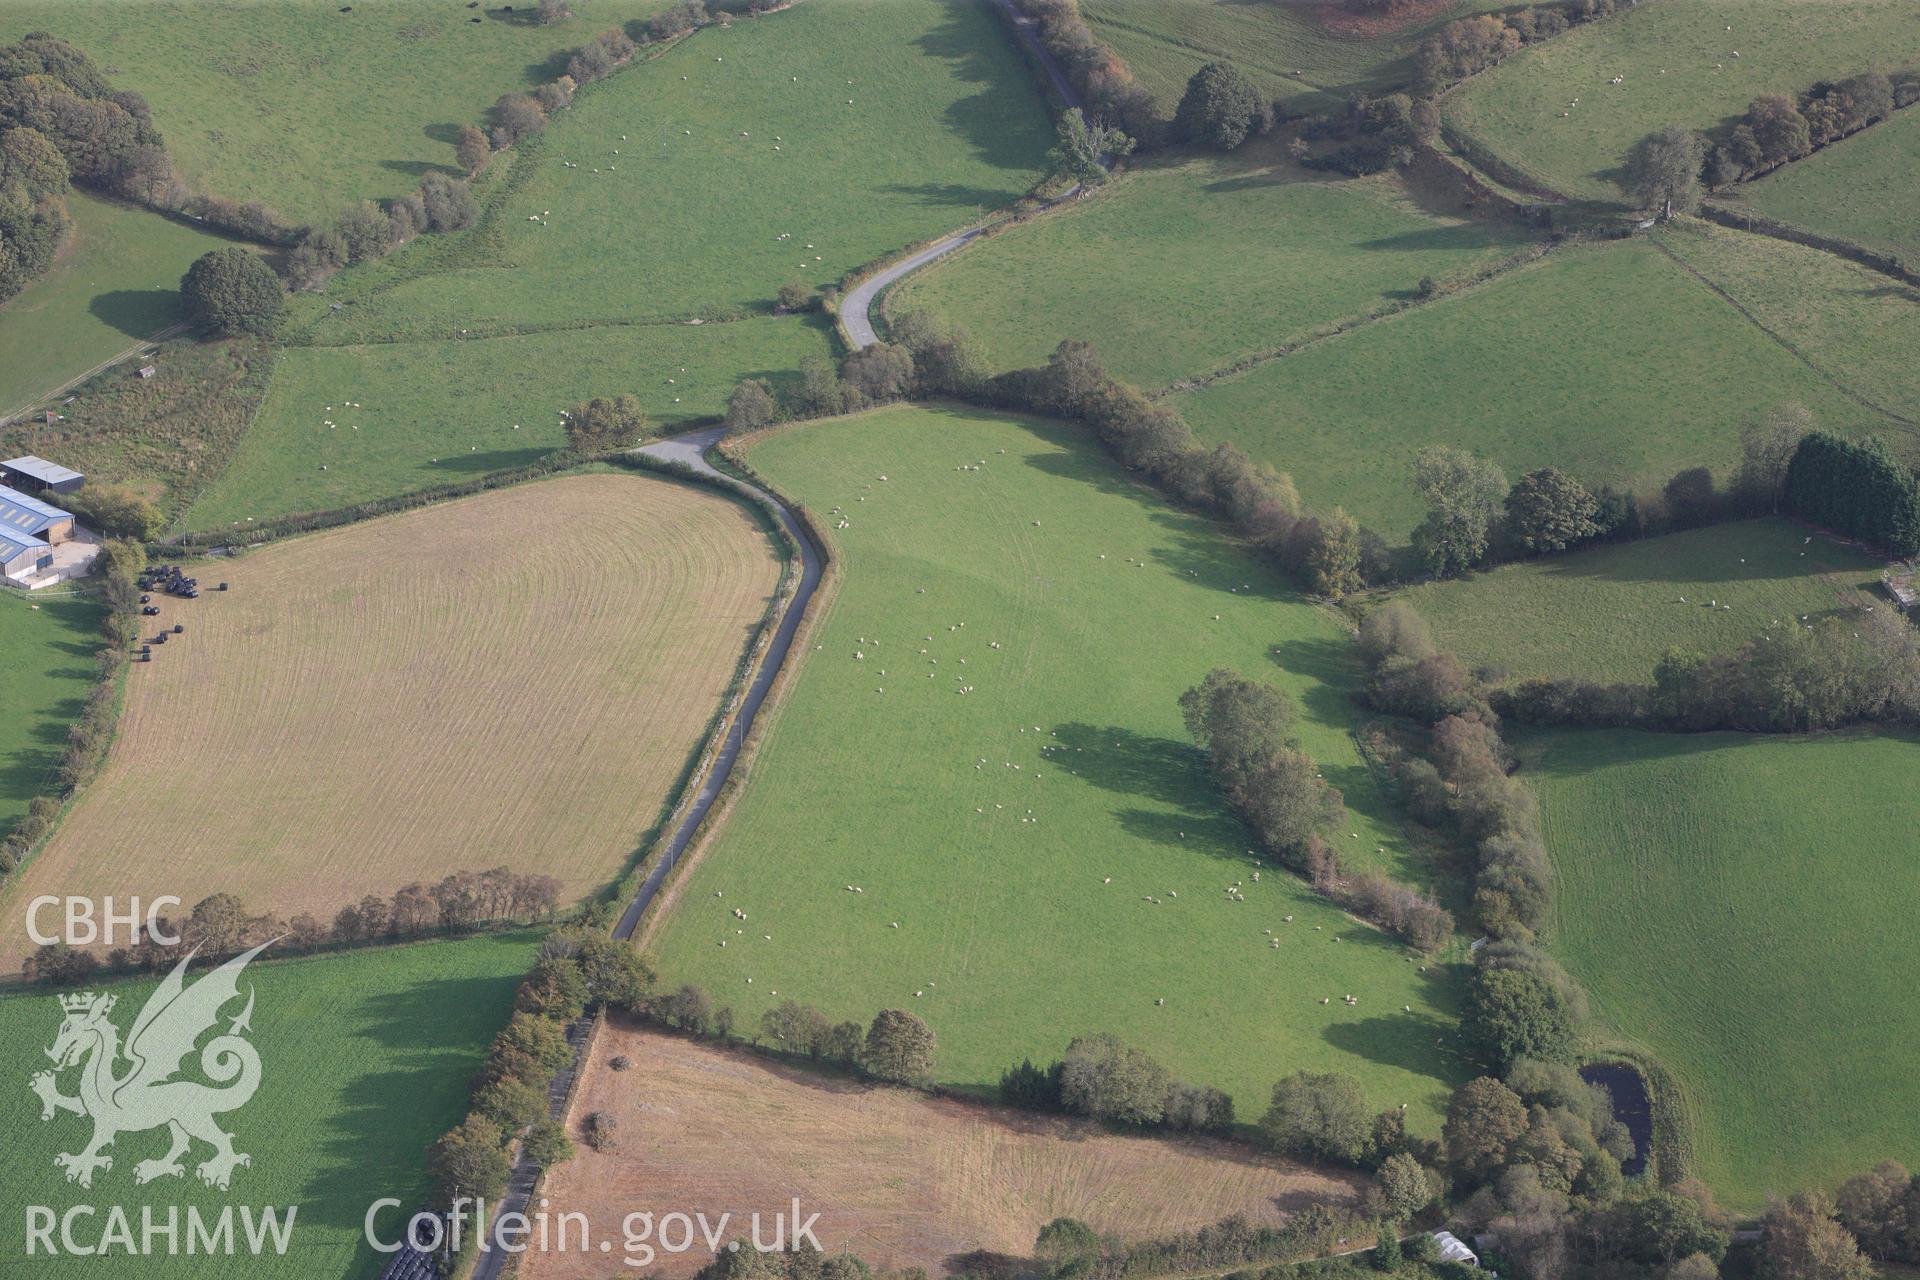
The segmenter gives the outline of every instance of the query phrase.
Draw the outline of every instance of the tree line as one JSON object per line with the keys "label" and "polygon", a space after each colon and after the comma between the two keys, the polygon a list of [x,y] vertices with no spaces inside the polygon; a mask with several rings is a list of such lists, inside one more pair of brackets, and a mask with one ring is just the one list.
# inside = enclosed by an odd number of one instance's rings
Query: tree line
{"label": "tree line", "polygon": [[[328,947],[417,939],[434,934],[460,934],[501,922],[534,923],[552,920],[560,908],[560,881],[549,875],[516,873],[503,866],[488,871],[457,871],[434,883],[412,882],[388,897],[370,895],[340,908],[330,922],[304,911],[286,919],[274,913],[253,914],[237,894],[221,892],[197,902],[183,920],[160,919],[158,932],[179,938],[168,944],[148,934],[132,947],[112,949],[103,964],[109,973],[152,973],[171,966],[191,951],[208,960],[230,956],[271,940],[277,952],[306,952]],[[23,970],[27,980],[60,987],[83,983],[104,967],[96,954],[57,943],[40,946],[27,960]]]}
{"label": "tree line", "polygon": [[[0,136],[22,128],[32,135],[0,150],[18,150],[44,190],[50,174],[44,142],[63,159],[72,181],[82,187],[206,224],[261,243],[290,247],[303,230],[260,201],[239,201],[193,190],[177,177],[164,141],[141,94],[114,89],[88,55],[69,43],[45,32],[35,32],[0,50]],[[31,230],[34,234],[15,240],[21,224],[5,215],[12,202],[0,198],[0,242],[31,261],[50,232],[43,217]],[[0,250],[0,300],[7,296],[8,252]],[[66,228],[61,209],[54,244]]]}
{"label": "tree line", "polygon": [[1181,1132],[1228,1133],[1234,1126],[1233,1098],[1216,1088],[1180,1081],[1160,1063],[1115,1035],[1105,1033],[1076,1037],[1068,1046],[1063,1058],[1041,1068],[1027,1059],[1003,1072],[997,1087],[1000,1101],[1015,1107],[1081,1116],[1128,1128],[1158,1128]]}
{"label": "tree line", "polygon": [[1368,613],[1359,630],[1358,647],[1369,670],[1366,697],[1375,710],[1413,722],[1394,736],[1375,735],[1375,749],[1392,775],[1399,798],[1411,816],[1451,838],[1467,855],[1473,871],[1473,918],[1490,937],[1531,944],[1551,914],[1551,874],[1532,793],[1513,773],[1513,760],[1498,732],[1499,717],[1483,686],[1454,655],[1438,650],[1423,619],[1405,602],[1394,602]]}
{"label": "tree line", "polygon": [[1624,184],[1644,208],[1667,217],[1696,209],[1706,189],[1720,189],[1758,177],[1891,116],[1894,111],[1920,101],[1920,73],[1910,69],[1893,75],[1870,69],[1840,80],[1824,80],[1797,94],[1773,93],[1754,98],[1739,120],[1704,133],[1679,122],[1665,126],[1637,142],[1627,157]]}
{"label": "tree line", "polygon": [[1345,801],[1290,731],[1295,715],[1291,699],[1276,687],[1217,668],[1179,698],[1188,731],[1207,758],[1211,774],[1227,802],[1253,832],[1264,850],[1282,866],[1306,877],[1316,891],[1425,952],[1438,951],[1454,934],[1454,917],[1430,897],[1396,883],[1378,871],[1351,874],[1324,832],[1346,825]]}
{"label": "tree line", "polygon": [[0,303],[8,299],[51,265],[71,226],[64,200],[72,182],[111,195],[158,204],[173,186],[170,162],[145,100],[139,94],[116,91],[82,51],[48,33],[36,32],[0,49]]}
{"label": "tree line", "polygon": [[1711,655],[1672,646],[1657,661],[1647,683],[1603,684],[1566,677],[1536,677],[1493,691],[1489,698],[1502,715],[1523,724],[1637,728],[1686,733],[1720,730],[1801,734],[1859,724],[1920,725],[1920,634],[1894,609],[1871,606],[1806,622],[1791,616],[1776,621],[1731,654]]}
{"label": "tree line", "polygon": [[[1573,26],[1607,17],[1615,11],[1615,0],[1567,0],[1563,3],[1528,6],[1505,14],[1485,14],[1450,22],[1419,43],[1414,56],[1416,78],[1410,90],[1375,96],[1354,92],[1342,109],[1298,117],[1299,129],[1289,148],[1294,158],[1304,165],[1359,176],[1410,165],[1419,149],[1432,146],[1440,131],[1439,92],[1495,64],[1526,45],[1560,35]],[[1148,136],[1129,126],[1135,136],[1156,141],[1164,138],[1207,150],[1232,151],[1290,117],[1285,105],[1266,97],[1246,74],[1230,62],[1221,60],[1206,63],[1190,77],[1172,122],[1157,134]],[[1373,16],[1407,7],[1404,0],[1346,0],[1347,9]]]}
{"label": "tree line", "polygon": [[1155,147],[1163,141],[1166,127],[1149,92],[1137,82],[1124,60],[1095,36],[1080,11],[1077,0],[1015,0],[1021,12],[1035,22],[1041,42],[1057,62],[1094,119],[1121,129],[1144,147]]}
{"label": "tree line", "polygon": [[552,932],[543,938],[535,965],[516,991],[513,1015],[495,1039],[472,1085],[470,1110],[459,1124],[432,1142],[426,1152],[434,1208],[447,1209],[460,1197],[491,1199],[503,1193],[512,1168],[511,1151],[518,1142],[533,1160],[544,1166],[570,1158],[574,1149],[562,1126],[550,1115],[549,1092],[554,1076],[574,1061],[575,1049],[567,1037],[567,1026],[586,1013],[607,1010],[636,1011],[643,1006],[656,980],[651,966],[627,943],[594,929],[569,927]]}

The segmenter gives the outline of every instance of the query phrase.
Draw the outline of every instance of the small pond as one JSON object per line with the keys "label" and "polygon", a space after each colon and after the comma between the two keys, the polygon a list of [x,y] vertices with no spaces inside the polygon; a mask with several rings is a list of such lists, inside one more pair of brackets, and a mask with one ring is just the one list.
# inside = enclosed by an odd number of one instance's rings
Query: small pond
{"label": "small pond", "polygon": [[1605,1087],[1611,1096],[1614,1116],[1627,1128],[1634,1144],[1634,1156],[1622,1164],[1623,1172],[1629,1176],[1636,1176],[1645,1170],[1652,1140],[1652,1108],[1645,1082],[1639,1071],[1625,1062],[1591,1063],[1580,1068],[1579,1075],[1588,1082]]}

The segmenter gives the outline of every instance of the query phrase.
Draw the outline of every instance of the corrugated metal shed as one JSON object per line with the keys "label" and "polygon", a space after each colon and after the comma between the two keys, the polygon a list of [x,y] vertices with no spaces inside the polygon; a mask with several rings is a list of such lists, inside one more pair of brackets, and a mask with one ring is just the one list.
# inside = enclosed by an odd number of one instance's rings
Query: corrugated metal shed
{"label": "corrugated metal shed", "polygon": [[77,487],[85,480],[82,473],[33,455],[25,455],[0,462],[0,476],[10,481],[23,479],[31,485],[44,487],[57,492],[65,492]]}

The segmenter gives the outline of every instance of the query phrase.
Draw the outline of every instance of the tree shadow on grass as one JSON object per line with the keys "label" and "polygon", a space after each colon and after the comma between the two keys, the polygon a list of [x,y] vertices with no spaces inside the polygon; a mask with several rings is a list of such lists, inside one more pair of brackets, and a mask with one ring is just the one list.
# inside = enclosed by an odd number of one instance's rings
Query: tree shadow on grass
{"label": "tree shadow on grass", "polygon": [[[999,41],[998,20],[969,0],[945,0],[943,20],[914,41],[921,53],[951,65],[960,80],[987,88],[950,104],[945,113],[946,126],[972,146],[978,158],[997,169],[1032,170],[1041,158],[1030,146],[1022,144],[1022,130],[1009,127],[1007,104],[1033,94],[1020,58],[1007,58]],[[1005,203],[1007,192],[994,193],[993,204]]]}
{"label": "tree shadow on grass", "polygon": [[1202,753],[1192,744],[1140,734],[1121,727],[1068,722],[1054,729],[1054,749],[1047,753],[1048,764],[1105,790],[1190,808],[1205,806],[1214,792]]}
{"label": "tree shadow on grass", "polygon": [[300,1194],[300,1222],[359,1230],[371,1200],[387,1195],[401,1197],[409,1214],[425,1188],[425,1147],[460,1120],[467,1108],[470,1074],[477,1068],[493,1035],[508,1019],[518,974],[494,977],[446,978],[377,994],[348,1004],[340,1013],[347,1026],[336,1026],[331,1033],[378,1046],[381,1067],[355,1076],[333,1098],[322,1121],[323,1138]]}
{"label": "tree shadow on grass", "polygon": [[1006,191],[955,183],[923,183],[919,184],[887,184],[879,188],[883,193],[916,197],[919,204],[985,210],[1004,204],[1008,196]]}
{"label": "tree shadow on grass", "polygon": [[1329,637],[1283,640],[1270,649],[1269,656],[1274,665],[1293,675],[1306,677],[1310,682],[1298,696],[1304,711],[1311,718],[1327,724],[1344,725],[1355,719],[1360,675],[1357,651],[1347,637]]}
{"label": "tree shadow on grass", "polygon": [[[1575,729],[1519,735],[1522,775],[1554,778],[1587,777],[1610,767],[1645,764],[1721,750],[1732,751],[1777,740],[1777,735],[1747,734],[1734,732],[1678,733],[1593,729]],[[1597,745],[1601,750],[1597,752],[1586,749]]]}
{"label": "tree shadow on grass", "polygon": [[[1460,1078],[1474,1068],[1459,1050],[1456,1027],[1426,1013],[1366,1016],[1330,1024],[1323,1033],[1327,1042],[1336,1048],[1375,1063],[1422,1075],[1430,1075],[1439,1067]],[[1421,1101],[1444,1105],[1447,1094],[1443,1088]],[[1402,1098],[1411,1108],[1417,1099]]]}
{"label": "tree shadow on grass", "polygon": [[1092,442],[1079,443],[1087,437],[1072,437],[1064,441],[1069,446],[1065,452],[1029,453],[1018,460],[1046,475],[1070,479],[1093,486],[1102,494],[1125,497],[1137,502],[1152,498],[1151,492],[1119,467],[1092,453]]}
{"label": "tree shadow on grass", "polygon": [[110,290],[95,295],[89,302],[89,314],[123,334],[139,339],[147,338],[179,317],[180,297],[178,290],[149,289],[145,290]]}
{"label": "tree shadow on grass", "polygon": [[414,160],[383,160],[379,162],[381,168],[415,177],[423,178],[430,173],[442,173],[455,178],[462,176],[461,171],[456,165]]}
{"label": "tree shadow on grass", "polygon": [[1162,810],[1132,808],[1118,811],[1115,815],[1123,831],[1136,838],[1154,843],[1190,849],[1243,865],[1243,851],[1249,850],[1251,836],[1240,822],[1223,812],[1207,813],[1172,813]]}
{"label": "tree shadow on grass", "polygon": [[1469,253],[1484,246],[1487,239],[1484,228],[1479,224],[1460,222],[1427,226],[1359,242],[1357,246],[1362,249],[1395,252],[1423,252],[1427,253],[1450,252]]}
{"label": "tree shadow on grass", "polygon": [[550,449],[526,449],[480,451],[441,457],[429,464],[432,469],[462,476],[481,475],[530,465],[548,454]]}
{"label": "tree shadow on grass", "polygon": [[1276,604],[1297,601],[1299,597],[1276,579],[1271,573],[1252,562],[1247,554],[1229,540],[1226,531],[1205,518],[1176,510],[1154,516],[1154,523],[1169,532],[1169,540],[1151,549],[1151,558],[1185,580],[1201,587]]}

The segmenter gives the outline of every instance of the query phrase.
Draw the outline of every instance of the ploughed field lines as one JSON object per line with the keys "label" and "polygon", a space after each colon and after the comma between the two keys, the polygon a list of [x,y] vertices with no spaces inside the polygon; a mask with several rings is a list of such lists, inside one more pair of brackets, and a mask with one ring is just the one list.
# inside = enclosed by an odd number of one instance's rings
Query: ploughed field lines
{"label": "ploughed field lines", "polygon": [[[330,917],[343,904],[460,870],[504,866],[558,877],[569,901],[615,877],[670,797],[763,614],[779,573],[768,541],[743,508],[709,493],[631,475],[593,474],[531,484],[307,537],[197,568],[204,586],[224,578],[233,590],[164,605],[159,624],[187,627],[131,673],[126,712],[106,768],[12,890],[21,901],[40,893],[178,895],[187,905],[218,890],[238,893],[251,910]],[[12,968],[22,959],[17,939],[3,959]]]}

